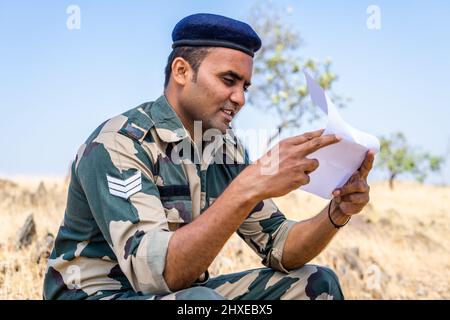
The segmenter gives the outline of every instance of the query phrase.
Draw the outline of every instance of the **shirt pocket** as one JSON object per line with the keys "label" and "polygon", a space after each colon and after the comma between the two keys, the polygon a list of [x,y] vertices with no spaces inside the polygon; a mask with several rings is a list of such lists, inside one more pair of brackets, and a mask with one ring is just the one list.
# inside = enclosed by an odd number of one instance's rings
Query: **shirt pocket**
{"label": "shirt pocket", "polygon": [[170,231],[174,231],[183,226],[193,221],[192,202],[188,185],[170,185],[168,186],[158,186],[161,201],[164,208]]}

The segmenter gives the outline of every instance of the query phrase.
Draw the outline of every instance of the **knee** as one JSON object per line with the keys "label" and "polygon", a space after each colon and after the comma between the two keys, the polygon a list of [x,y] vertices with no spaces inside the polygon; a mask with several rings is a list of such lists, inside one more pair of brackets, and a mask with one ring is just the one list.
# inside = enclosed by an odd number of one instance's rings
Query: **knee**
{"label": "knee", "polygon": [[338,277],[332,269],[326,267],[314,265],[306,265],[289,273],[293,276],[297,276],[300,278],[306,278],[305,282],[301,282],[302,286],[302,290],[304,290],[305,298],[313,300],[320,299],[336,299],[340,300],[344,298]]}
{"label": "knee", "polygon": [[331,269],[327,267],[319,266],[315,265],[316,266],[312,266],[317,270],[312,273],[309,277],[307,281],[306,292],[308,296],[312,299],[329,299],[340,300],[344,299],[344,298],[338,277],[335,272]]}
{"label": "knee", "polygon": [[193,287],[179,291],[175,293],[175,299],[178,300],[225,300],[225,298],[212,289],[205,287],[197,286],[199,287]]}

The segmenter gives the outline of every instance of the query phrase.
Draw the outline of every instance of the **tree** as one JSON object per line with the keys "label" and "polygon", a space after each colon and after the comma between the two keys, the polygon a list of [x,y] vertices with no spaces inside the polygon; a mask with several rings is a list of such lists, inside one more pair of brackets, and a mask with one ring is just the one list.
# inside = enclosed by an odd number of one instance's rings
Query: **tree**
{"label": "tree", "polygon": [[389,175],[389,185],[392,191],[394,187],[394,181],[400,174],[409,174],[422,184],[427,176],[428,172],[439,172],[444,161],[442,157],[432,155],[426,152],[416,150],[408,145],[406,138],[403,133],[398,132],[393,134],[392,134],[390,138],[380,137],[380,152],[378,159],[377,167],[387,170]]}
{"label": "tree", "polygon": [[[301,71],[306,71],[317,80],[324,89],[331,90],[333,84],[338,78],[336,74],[331,71],[331,58],[321,62],[301,56],[299,49],[304,45],[300,33],[287,24],[283,18],[284,13],[279,7],[275,7],[272,3],[262,3],[256,5],[251,12],[249,19],[252,26],[262,39],[262,47],[255,56],[254,65],[253,83],[248,103],[267,112],[275,111],[279,119],[277,134],[270,136],[268,146],[285,129],[301,127],[306,116],[309,123],[321,117],[321,111],[307,99],[308,93],[305,79]],[[339,108],[343,106],[342,98],[330,91],[331,98]]]}

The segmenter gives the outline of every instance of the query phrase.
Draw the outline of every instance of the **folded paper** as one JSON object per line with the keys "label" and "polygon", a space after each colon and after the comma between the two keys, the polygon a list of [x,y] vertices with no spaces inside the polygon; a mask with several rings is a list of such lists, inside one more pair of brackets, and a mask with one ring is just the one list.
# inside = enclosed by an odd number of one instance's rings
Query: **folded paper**
{"label": "folded paper", "polygon": [[327,199],[332,198],[332,193],[335,189],[343,186],[351,176],[361,165],[369,149],[378,152],[380,148],[379,140],[374,136],[359,130],[351,126],[340,116],[336,107],[321,87],[305,72],[309,92],[312,102],[318,106],[328,117],[324,135],[331,134],[335,134],[341,137],[341,141],[335,144],[322,148],[307,157],[311,159],[317,159],[319,162],[319,166],[315,171],[310,174],[310,180],[309,184],[302,186],[300,189],[314,194]]}

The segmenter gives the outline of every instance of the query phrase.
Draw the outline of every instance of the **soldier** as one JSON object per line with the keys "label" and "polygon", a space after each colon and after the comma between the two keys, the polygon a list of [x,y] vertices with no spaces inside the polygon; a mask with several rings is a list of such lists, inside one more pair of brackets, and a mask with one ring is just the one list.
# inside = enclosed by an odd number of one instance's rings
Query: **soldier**
{"label": "soldier", "polygon": [[[369,187],[366,181],[373,162],[373,153],[369,152],[361,167],[335,195],[328,206],[311,219],[298,222],[287,220],[270,198],[281,196],[309,182],[308,174],[318,167],[318,160],[306,158],[311,152],[339,141],[335,135],[322,135],[322,130],[282,140],[276,148],[255,163],[251,163],[241,144],[230,129],[230,122],[245,103],[244,93],[250,84],[254,53],[262,46],[259,37],[249,25],[226,17],[209,14],[195,14],[182,19],[173,29],[173,50],[168,59],[163,95],[153,102],[145,103],[107,121],[98,127],[80,148],[73,163],[66,210],[47,268],[44,284],[44,299],[344,299],[336,274],[326,267],[306,264],[319,253],[353,214],[359,213],[369,200]],[[263,268],[210,278],[207,269],[234,231],[262,258]],[[272,161],[275,152],[277,156],[277,171],[272,174],[264,174],[264,163]],[[210,129],[220,133],[209,139],[203,139]],[[195,121],[201,121],[200,139],[194,127]]]}

